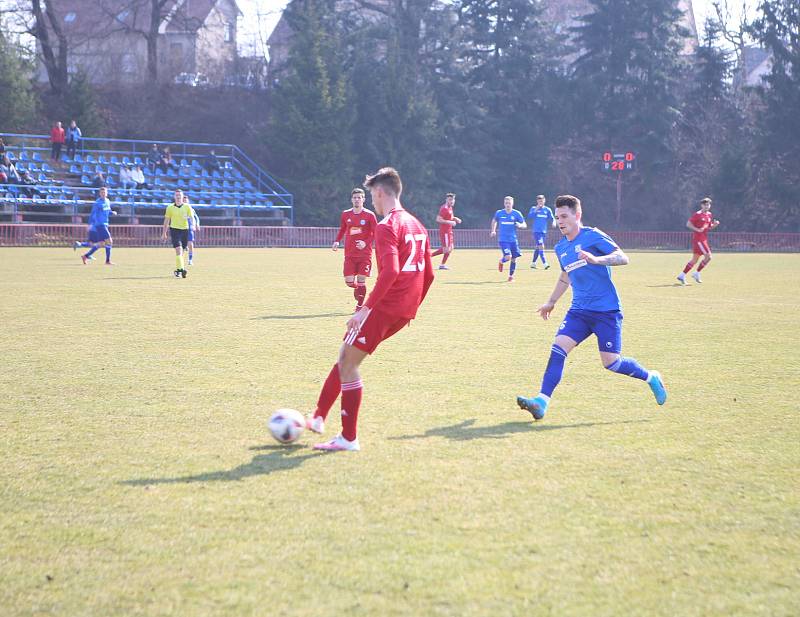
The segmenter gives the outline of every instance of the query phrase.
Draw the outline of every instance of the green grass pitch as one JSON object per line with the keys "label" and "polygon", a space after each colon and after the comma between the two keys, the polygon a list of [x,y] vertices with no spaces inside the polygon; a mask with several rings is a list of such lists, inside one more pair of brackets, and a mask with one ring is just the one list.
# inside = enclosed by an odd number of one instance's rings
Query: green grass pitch
{"label": "green grass pitch", "polygon": [[[547,323],[534,313],[553,288],[557,269],[531,271],[528,251],[513,285],[496,271],[497,252],[458,250],[436,281],[414,324],[381,346],[362,368],[365,388],[360,420],[361,453],[315,454],[308,433],[293,447],[278,446],[266,431],[267,418],[279,406],[309,411],[334,360],[354,301],[340,274],[342,254],[324,250],[199,249],[187,280],[175,280],[171,249],[116,249],[117,266],[84,265],[70,249],[0,249],[2,371],[0,375],[0,613],[4,616],[221,616],[787,615],[800,614],[800,386],[799,335],[800,255],[716,254],[700,285],[677,286],[674,279],[688,254],[632,253],[630,265],[613,270],[625,311],[623,351],[664,374],[670,400],[660,409],[644,383],[602,370],[593,338],[573,352],[545,420],[535,424],[515,406],[515,395],[536,393],[568,294]],[[335,407],[326,433],[338,432]]]}

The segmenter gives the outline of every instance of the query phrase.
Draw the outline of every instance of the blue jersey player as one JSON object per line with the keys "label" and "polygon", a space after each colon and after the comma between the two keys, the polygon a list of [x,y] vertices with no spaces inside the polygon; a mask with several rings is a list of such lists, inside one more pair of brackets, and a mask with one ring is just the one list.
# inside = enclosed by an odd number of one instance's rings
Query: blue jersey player
{"label": "blue jersey player", "polygon": [[528,219],[533,219],[532,235],[534,248],[534,252],[532,261],[531,268],[536,269],[536,262],[540,256],[545,270],[550,267],[545,256],[545,249],[544,244],[550,224],[555,228],[555,222],[553,213],[551,209],[545,205],[545,195],[538,195],[536,198],[536,204],[530,208],[528,215]]}
{"label": "blue jersey player", "polygon": [[621,337],[622,315],[619,297],[611,279],[610,266],[627,265],[628,258],[612,239],[599,229],[581,226],[581,200],[569,194],[556,198],[556,222],[564,237],[554,249],[562,270],[550,299],[537,310],[543,319],[547,320],[556,303],[571,285],[574,297],[571,306],[559,327],[542,382],[540,393],[533,398],[517,397],[519,407],[530,412],[535,420],[542,420],[548,407],[551,395],[561,379],[566,358],[570,351],[594,333],[597,338],[600,358],[603,365],[608,370],[646,381],[660,406],[666,402],[667,394],[659,372],[646,370],[633,358],[621,356]]}
{"label": "blue jersey player", "polygon": [[107,197],[107,189],[103,187],[98,190],[99,197],[95,202],[91,211],[89,219],[89,241],[82,243],[75,243],[74,248],[81,246],[91,246],[90,250],[85,254],[80,256],[84,264],[93,259],[92,255],[101,247],[105,247],[106,258],[105,265],[113,265],[111,258],[111,253],[113,241],[108,227],[110,215],[116,215],[116,212],[111,210],[110,202]]}
{"label": "blue jersey player", "polygon": [[504,208],[496,211],[492,221],[491,237],[497,236],[502,255],[497,268],[502,272],[505,263],[510,260],[509,274],[508,281],[512,282],[516,267],[516,259],[521,256],[517,235],[517,228],[523,229],[527,227],[522,213],[513,208],[514,198],[508,195],[504,199]]}
{"label": "blue jersey player", "polygon": [[[187,246],[188,254],[188,264],[189,266],[193,265],[194,243],[196,233],[199,231],[200,225],[200,219],[193,207],[192,210],[192,215],[189,221],[189,229]],[[183,196],[183,203],[190,204],[189,199],[184,193]]]}

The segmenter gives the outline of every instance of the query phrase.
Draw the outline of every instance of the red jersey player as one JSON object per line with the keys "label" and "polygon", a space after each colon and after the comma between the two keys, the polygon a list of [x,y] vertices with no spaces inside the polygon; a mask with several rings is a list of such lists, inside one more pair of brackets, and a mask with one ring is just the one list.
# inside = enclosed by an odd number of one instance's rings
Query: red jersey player
{"label": "red jersey player", "polygon": [[432,256],[443,255],[442,261],[439,267],[440,271],[450,269],[445,265],[454,247],[454,237],[453,230],[454,226],[461,223],[461,219],[453,215],[453,209],[456,197],[454,193],[446,193],[446,203],[441,205],[436,220],[439,225],[439,232],[441,247],[432,253]]}
{"label": "red jersey player", "polygon": [[401,179],[396,169],[385,167],[365,179],[364,186],[370,191],[373,205],[378,215],[385,217],[378,223],[375,234],[376,253],[379,269],[379,275],[365,305],[350,318],[337,363],[332,368],[322,388],[315,412],[307,418],[307,426],[312,431],[322,434],[327,414],[341,392],[341,410],[342,432],[330,441],[315,445],[315,449],[334,451],[341,450],[359,450],[356,428],[362,393],[362,383],[359,371],[360,364],[383,341],[394,335],[411,322],[434,279],[427,232],[424,226],[403,208],[399,200],[402,190]]}
{"label": "red jersey player", "polygon": [[687,227],[693,231],[692,243],[693,257],[686,265],[682,273],[677,278],[682,285],[686,284],[685,275],[690,272],[702,255],[703,259],[692,276],[697,283],[701,283],[700,272],[707,266],[711,259],[711,251],[708,243],[707,232],[719,226],[719,221],[714,219],[710,211],[712,200],[707,197],[700,201],[700,210],[693,214],[687,222]]}
{"label": "red jersey player", "polygon": [[354,289],[354,296],[357,302],[356,311],[362,307],[366,293],[366,284],[365,279],[370,275],[372,263],[372,248],[374,233],[377,223],[374,213],[364,208],[365,196],[364,190],[360,188],[354,188],[351,193],[352,208],[342,212],[339,229],[335,240],[332,246],[332,250],[337,251],[342,238],[345,238],[343,274],[346,285]]}

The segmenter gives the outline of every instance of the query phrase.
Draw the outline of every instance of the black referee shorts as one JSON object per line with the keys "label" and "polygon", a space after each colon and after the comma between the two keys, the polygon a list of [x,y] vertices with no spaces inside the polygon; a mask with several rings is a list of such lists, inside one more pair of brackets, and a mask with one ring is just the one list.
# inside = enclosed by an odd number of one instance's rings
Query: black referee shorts
{"label": "black referee shorts", "polygon": [[189,229],[176,229],[170,227],[170,234],[172,242],[172,246],[176,248],[181,245],[185,250],[188,245],[188,239]]}

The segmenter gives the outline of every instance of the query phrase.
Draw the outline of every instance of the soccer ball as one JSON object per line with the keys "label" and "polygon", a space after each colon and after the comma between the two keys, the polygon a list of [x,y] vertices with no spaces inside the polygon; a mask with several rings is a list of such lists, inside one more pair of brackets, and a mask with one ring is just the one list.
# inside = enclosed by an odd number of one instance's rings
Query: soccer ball
{"label": "soccer ball", "polygon": [[269,421],[269,429],[273,437],[279,442],[285,444],[291,443],[297,440],[304,431],[306,424],[304,417],[299,411],[292,409],[278,409],[271,417]]}

